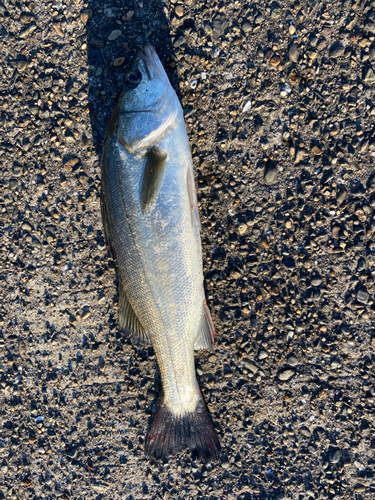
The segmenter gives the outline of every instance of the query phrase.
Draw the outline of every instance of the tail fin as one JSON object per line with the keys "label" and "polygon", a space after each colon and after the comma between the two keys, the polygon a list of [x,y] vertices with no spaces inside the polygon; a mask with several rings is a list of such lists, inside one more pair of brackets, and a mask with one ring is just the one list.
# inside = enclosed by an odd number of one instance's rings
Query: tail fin
{"label": "tail fin", "polygon": [[202,395],[194,411],[183,415],[174,415],[163,402],[159,402],[153,421],[146,440],[145,452],[148,457],[152,459],[164,459],[171,455],[185,448],[189,449],[200,458],[206,461],[218,460],[220,452],[220,444],[209,413]]}

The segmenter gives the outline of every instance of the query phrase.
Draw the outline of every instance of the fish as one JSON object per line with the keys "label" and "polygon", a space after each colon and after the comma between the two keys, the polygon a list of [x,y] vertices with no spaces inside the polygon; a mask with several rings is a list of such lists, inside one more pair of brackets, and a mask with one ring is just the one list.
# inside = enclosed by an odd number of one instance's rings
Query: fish
{"label": "fish", "polygon": [[145,453],[151,460],[164,459],[184,449],[190,450],[192,454],[206,461],[214,461],[220,457],[220,443],[197,380],[193,351],[200,349],[213,349],[215,330],[205,296],[200,232],[201,230],[191,153],[181,105],[154,47],[147,42],[136,56],[124,80],[124,85],[113,111],[105,134],[102,157],[101,210],[106,242],[116,262],[119,281],[119,327],[131,333],[134,340],[153,345],[160,373],[162,387],[154,416],[145,441]]}

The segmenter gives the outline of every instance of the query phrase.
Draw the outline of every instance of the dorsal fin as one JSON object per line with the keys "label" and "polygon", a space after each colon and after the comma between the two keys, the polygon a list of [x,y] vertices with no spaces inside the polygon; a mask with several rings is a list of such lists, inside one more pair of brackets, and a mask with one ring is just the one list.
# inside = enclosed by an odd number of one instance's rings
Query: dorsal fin
{"label": "dorsal fin", "polygon": [[147,159],[144,171],[141,190],[141,205],[142,213],[150,209],[156,198],[160,188],[161,187],[167,159],[167,153],[154,146],[149,151],[147,154]]}

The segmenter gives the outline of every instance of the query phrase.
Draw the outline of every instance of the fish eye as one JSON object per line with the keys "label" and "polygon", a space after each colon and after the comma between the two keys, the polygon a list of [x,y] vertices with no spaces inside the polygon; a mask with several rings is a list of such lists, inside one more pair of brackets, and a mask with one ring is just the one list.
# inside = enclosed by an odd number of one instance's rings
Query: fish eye
{"label": "fish eye", "polygon": [[134,88],[138,86],[138,85],[141,81],[142,77],[141,73],[138,71],[131,71],[126,77],[125,81],[126,87],[130,88]]}

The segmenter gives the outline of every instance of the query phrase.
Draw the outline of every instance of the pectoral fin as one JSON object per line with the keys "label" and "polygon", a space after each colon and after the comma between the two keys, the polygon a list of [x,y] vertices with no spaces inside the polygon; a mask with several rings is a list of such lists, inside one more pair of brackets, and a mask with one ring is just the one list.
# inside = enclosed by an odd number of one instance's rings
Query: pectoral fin
{"label": "pectoral fin", "polygon": [[154,146],[147,154],[147,159],[144,171],[141,190],[141,208],[143,212],[149,210],[156,198],[161,187],[167,159],[167,153]]}
{"label": "pectoral fin", "polygon": [[119,324],[120,328],[130,331],[135,339],[143,343],[150,344],[150,339],[148,333],[144,329],[134,311],[127,297],[124,289],[120,279],[119,290]]}

